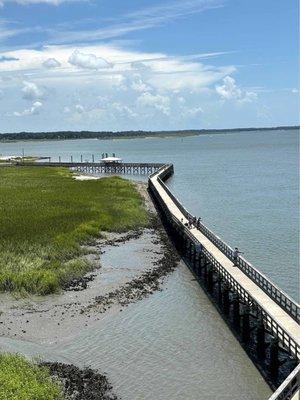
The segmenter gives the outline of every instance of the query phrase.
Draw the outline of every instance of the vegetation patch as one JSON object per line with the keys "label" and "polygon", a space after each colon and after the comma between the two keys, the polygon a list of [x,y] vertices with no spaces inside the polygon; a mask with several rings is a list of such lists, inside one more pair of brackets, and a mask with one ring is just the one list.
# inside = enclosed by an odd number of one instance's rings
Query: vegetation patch
{"label": "vegetation patch", "polygon": [[59,384],[50,377],[50,373],[47,367],[41,367],[19,355],[4,353],[0,353],[0,399],[5,400],[58,400],[63,399],[62,393]]}
{"label": "vegetation patch", "polygon": [[131,229],[138,229],[149,225],[149,219],[141,196],[130,181],[117,177],[110,177],[97,180],[75,181],[72,177],[72,173],[65,168],[43,167],[15,167],[0,168],[0,290],[1,291],[15,291],[42,294],[46,294],[56,292],[68,282],[75,278],[82,276],[93,267],[84,255],[81,244],[90,243],[94,238],[99,237],[101,231],[109,231],[124,232]]}

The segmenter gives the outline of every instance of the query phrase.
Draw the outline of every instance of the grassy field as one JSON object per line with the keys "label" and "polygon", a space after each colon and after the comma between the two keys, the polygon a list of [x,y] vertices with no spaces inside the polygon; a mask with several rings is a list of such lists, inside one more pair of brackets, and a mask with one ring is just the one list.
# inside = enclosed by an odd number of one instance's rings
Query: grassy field
{"label": "grassy field", "polygon": [[0,291],[13,291],[43,294],[52,293],[58,291],[62,284],[75,277],[81,276],[92,268],[90,263],[82,256],[83,252],[80,245],[98,236],[100,231],[122,231],[147,226],[149,222],[148,216],[142,199],[132,183],[118,177],[111,177],[98,180],[76,181],[67,169],[50,167],[1,167],[0,173]]}
{"label": "grassy field", "polygon": [[21,356],[5,353],[0,354],[0,400],[59,400],[63,399],[60,388],[51,378],[47,369],[40,367]]}

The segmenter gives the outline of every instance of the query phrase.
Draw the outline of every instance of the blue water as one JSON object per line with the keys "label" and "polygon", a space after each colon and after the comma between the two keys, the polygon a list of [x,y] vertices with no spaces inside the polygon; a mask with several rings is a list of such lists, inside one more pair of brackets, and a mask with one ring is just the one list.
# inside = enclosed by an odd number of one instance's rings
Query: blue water
{"label": "blue water", "polygon": [[175,174],[168,184],[188,209],[194,214],[202,217],[204,222],[229,244],[240,247],[249,261],[295,299],[299,300],[299,196],[298,156],[299,130],[265,132],[261,131],[244,133],[229,133],[182,138],[161,138],[121,140],[83,140],[0,143],[0,155],[21,154],[23,148],[26,155],[36,155],[51,156],[53,160],[58,160],[59,154],[63,160],[70,160],[70,156],[79,161],[82,153],[83,159],[91,160],[94,153],[96,160],[100,160],[102,152],[114,152],[128,162],[173,162],[175,169]]}

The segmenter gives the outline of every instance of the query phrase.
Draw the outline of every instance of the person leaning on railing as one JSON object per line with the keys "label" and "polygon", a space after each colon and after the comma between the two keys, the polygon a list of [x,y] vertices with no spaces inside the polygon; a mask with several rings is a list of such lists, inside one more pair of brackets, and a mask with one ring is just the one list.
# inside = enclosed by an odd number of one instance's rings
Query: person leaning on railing
{"label": "person leaning on railing", "polygon": [[238,247],[235,247],[235,248],[233,252],[233,259],[234,267],[236,267],[238,262],[238,258],[240,254],[244,254],[243,252],[239,251]]}

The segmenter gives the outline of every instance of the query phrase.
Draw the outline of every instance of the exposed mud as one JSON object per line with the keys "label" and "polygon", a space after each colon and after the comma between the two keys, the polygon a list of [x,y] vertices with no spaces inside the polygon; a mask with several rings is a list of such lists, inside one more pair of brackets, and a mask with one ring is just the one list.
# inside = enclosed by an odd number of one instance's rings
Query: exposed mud
{"label": "exposed mud", "polygon": [[36,343],[59,342],[64,341],[64,337],[73,336],[80,329],[90,328],[95,323],[107,312],[117,313],[130,304],[142,300],[158,290],[162,290],[162,285],[167,276],[176,268],[179,259],[158,217],[154,214],[155,210],[147,192],[145,184],[136,184],[140,192],[144,196],[147,208],[151,216],[151,226],[147,229],[120,233],[102,232],[102,237],[96,240],[93,244],[84,246],[85,254],[97,267],[83,277],[75,279],[66,284],[62,293],[43,297],[39,296],[30,296],[16,300],[11,294],[0,294],[0,336],[8,337],[31,341]]}
{"label": "exposed mud", "polygon": [[149,296],[149,295],[160,289],[163,282],[163,278],[175,269],[179,261],[179,257],[169,241],[168,237],[161,227],[156,230],[161,240],[162,250],[162,257],[158,260],[153,262],[154,268],[148,270],[139,276],[134,278],[128,282],[114,290],[104,295],[97,296],[92,304],[86,307],[81,309],[81,313],[88,312],[92,309],[96,309],[98,312],[103,313],[114,304],[118,304],[121,306],[126,306],[131,303],[135,302]]}
{"label": "exposed mud", "polygon": [[63,389],[63,393],[66,399],[71,400],[117,400],[118,398],[112,391],[112,387],[106,376],[99,373],[98,371],[88,368],[81,369],[73,365],[54,362],[43,362],[39,365],[46,366],[49,370],[51,375],[61,383]]}

